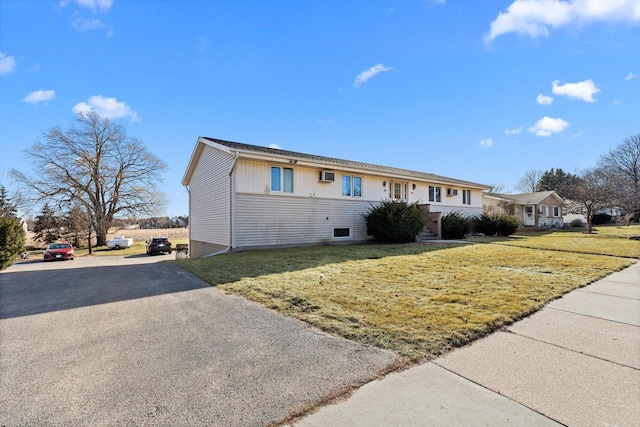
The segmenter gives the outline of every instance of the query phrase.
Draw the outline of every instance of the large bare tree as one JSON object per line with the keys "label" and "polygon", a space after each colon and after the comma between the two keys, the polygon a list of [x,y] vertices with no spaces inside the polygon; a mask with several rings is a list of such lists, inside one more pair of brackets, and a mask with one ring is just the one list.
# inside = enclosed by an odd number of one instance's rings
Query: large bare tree
{"label": "large bare tree", "polygon": [[569,212],[576,213],[583,213],[587,220],[587,233],[592,233],[593,223],[593,216],[600,210],[611,206],[612,188],[615,184],[611,179],[610,175],[603,168],[593,168],[582,171],[579,175],[573,188],[572,201],[573,209]]}
{"label": "large bare tree", "polygon": [[56,203],[61,207],[77,204],[85,210],[97,237],[97,245],[105,245],[109,228],[116,216],[135,213],[149,215],[161,212],[164,207],[164,194],[156,187],[162,180],[166,164],[146,149],[141,140],[127,136],[125,128],[93,112],[78,115],[74,126],[65,132],[59,127],[52,128],[44,133],[43,140],[36,143],[25,153],[33,160],[34,176],[29,176],[17,170],[11,170],[12,176],[19,182],[38,200]]}
{"label": "large bare tree", "polygon": [[623,140],[616,148],[601,156],[598,164],[600,168],[607,173],[612,181],[616,183],[611,189],[614,203],[636,217],[640,214],[640,134],[636,134]]}
{"label": "large bare tree", "polygon": [[528,170],[523,177],[516,184],[514,188],[519,191],[523,193],[532,193],[538,191],[538,186],[543,173],[541,170]]}

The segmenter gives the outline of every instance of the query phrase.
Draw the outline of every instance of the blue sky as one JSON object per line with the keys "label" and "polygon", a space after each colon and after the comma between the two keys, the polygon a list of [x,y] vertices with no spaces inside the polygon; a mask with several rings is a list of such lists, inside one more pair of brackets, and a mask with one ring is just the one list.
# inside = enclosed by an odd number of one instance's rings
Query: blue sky
{"label": "blue sky", "polygon": [[8,174],[9,169],[31,170],[24,152],[53,126],[70,127],[77,112],[93,109],[127,127],[129,135],[140,138],[152,152],[168,163],[169,169],[162,187],[169,197],[166,215],[187,214],[188,194],[180,183],[198,135],[433,173],[486,184],[500,184],[510,191],[527,170],[560,168],[573,173],[595,164],[599,156],[640,130],[640,0],[448,0],[248,1],[0,0],[0,182],[11,191],[15,188]]}

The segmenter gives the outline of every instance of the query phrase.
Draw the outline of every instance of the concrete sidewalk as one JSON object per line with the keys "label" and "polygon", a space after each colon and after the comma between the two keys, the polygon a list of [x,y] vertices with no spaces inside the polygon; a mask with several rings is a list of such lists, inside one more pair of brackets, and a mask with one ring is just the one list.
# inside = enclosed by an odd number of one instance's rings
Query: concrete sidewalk
{"label": "concrete sidewalk", "polygon": [[446,426],[452,425],[495,426],[519,425],[538,426],[563,424],[574,426],[640,426],[640,262],[552,302],[539,312],[496,333],[438,359],[365,385],[345,401],[322,409],[299,422],[299,426]]}

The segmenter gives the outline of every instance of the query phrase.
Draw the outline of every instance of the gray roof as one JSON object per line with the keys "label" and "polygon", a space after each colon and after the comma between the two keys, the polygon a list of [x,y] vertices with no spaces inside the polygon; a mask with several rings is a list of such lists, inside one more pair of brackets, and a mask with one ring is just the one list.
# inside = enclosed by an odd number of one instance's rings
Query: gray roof
{"label": "gray roof", "polygon": [[516,194],[507,194],[491,193],[487,193],[486,196],[493,197],[501,199],[508,200],[522,204],[538,204],[550,196],[553,195],[561,201],[563,199],[554,191],[543,191],[541,192],[526,193]]}
{"label": "gray roof", "polygon": [[234,150],[240,150],[271,154],[296,159],[310,160],[329,165],[364,169],[373,171],[384,172],[432,181],[440,181],[456,185],[464,186],[479,187],[489,189],[490,186],[473,182],[456,179],[429,173],[397,168],[360,162],[352,161],[329,157],[302,153],[272,148],[222,140],[206,137],[201,138],[227,147]]}

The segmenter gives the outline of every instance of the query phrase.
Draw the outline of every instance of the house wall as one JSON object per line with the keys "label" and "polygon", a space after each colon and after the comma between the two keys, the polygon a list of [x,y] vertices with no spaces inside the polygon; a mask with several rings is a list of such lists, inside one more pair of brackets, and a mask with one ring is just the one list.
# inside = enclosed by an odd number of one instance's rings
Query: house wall
{"label": "house wall", "polygon": [[483,197],[483,212],[490,214],[514,214],[513,203],[508,201],[490,197]]}
{"label": "house wall", "polygon": [[[564,226],[563,215],[563,203],[556,198],[552,196],[548,196],[539,203],[536,208],[538,213],[537,226],[541,228],[561,228]],[[559,216],[553,217],[553,207],[556,206],[560,208]],[[541,214],[542,206],[547,206],[547,216]]]}
{"label": "house wall", "polygon": [[233,156],[222,151],[209,146],[204,146],[203,150],[194,169],[189,185],[190,193],[190,251],[192,257],[198,257],[224,249],[230,245],[229,237],[230,221],[230,182],[229,171],[233,163]]}
{"label": "house wall", "polygon": [[[402,179],[347,171],[342,171],[338,168],[323,168],[262,161],[258,160],[239,159],[235,167],[236,185],[235,189],[238,194],[267,194],[285,197],[301,197],[336,200],[357,203],[361,201],[377,202],[390,197],[392,182],[399,181],[407,184],[407,202],[419,202],[431,205],[431,211],[444,213],[454,210],[460,210],[466,213],[478,214],[482,212],[482,190],[476,189],[471,189],[471,205],[463,205],[462,190],[468,188],[443,184],[417,181],[406,178]],[[280,166],[294,169],[294,193],[270,192],[270,166]],[[362,197],[349,197],[341,195],[341,184],[342,174],[362,177]],[[429,202],[429,185],[440,186],[442,194],[440,202]],[[335,172],[335,182],[319,182],[319,175],[321,170],[330,170]],[[458,190],[458,196],[446,196],[446,188],[454,188]]]}
{"label": "house wall", "polygon": [[[248,159],[238,159],[234,169],[233,240],[232,244],[234,251],[255,248],[280,247],[332,243],[354,243],[368,240],[363,215],[382,200],[388,198],[393,180],[406,183],[407,201],[429,204],[431,211],[445,213],[455,209],[472,215],[482,212],[482,190],[471,190],[471,205],[462,205],[462,188],[458,187],[458,196],[446,196],[446,185],[434,184],[442,187],[442,202],[428,202],[429,192],[429,183],[359,173],[331,168],[335,175],[335,182],[319,182],[321,168],[294,164],[286,162],[280,163]],[[293,168],[293,193],[271,191],[270,166]],[[362,177],[362,197],[342,196],[342,174]],[[350,228],[350,237],[334,237],[334,228]]]}

